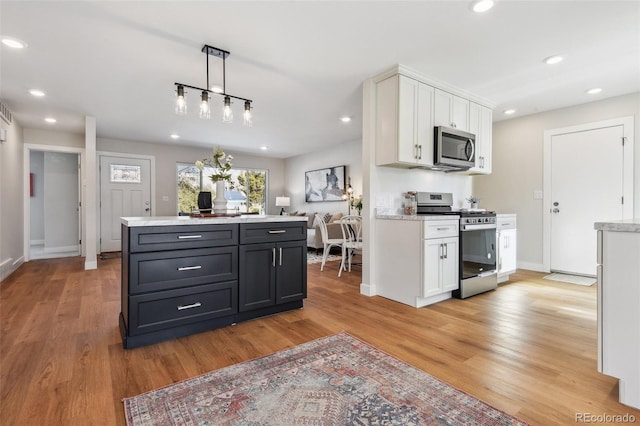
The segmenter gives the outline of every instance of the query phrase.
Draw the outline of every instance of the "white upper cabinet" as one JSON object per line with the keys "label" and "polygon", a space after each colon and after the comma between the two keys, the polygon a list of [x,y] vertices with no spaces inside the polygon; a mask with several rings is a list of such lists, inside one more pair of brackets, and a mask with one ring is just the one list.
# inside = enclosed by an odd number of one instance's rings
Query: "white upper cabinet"
{"label": "white upper cabinet", "polygon": [[433,166],[433,116],[434,88],[418,81],[402,75],[395,75],[377,83],[376,104],[376,165],[396,165],[408,167],[425,166]]}
{"label": "white upper cabinet", "polygon": [[435,103],[434,126],[443,126],[457,129],[463,131],[469,131],[470,101],[442,90],[435,88]]}
{"label": "white upper cabinet", "polygon": [[476,135],[475,152],[475,166],[468,171],[474,174],[491,174],[492,142],[492,110],[474,102],[470,102],[469,115],[469,132]]}

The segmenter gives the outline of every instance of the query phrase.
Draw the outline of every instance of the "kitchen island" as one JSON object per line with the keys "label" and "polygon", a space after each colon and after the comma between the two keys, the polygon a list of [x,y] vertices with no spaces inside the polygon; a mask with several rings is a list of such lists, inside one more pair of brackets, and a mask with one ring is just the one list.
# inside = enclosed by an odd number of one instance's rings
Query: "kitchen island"
{"label": "kitchen island", "polygon": [[598,242],[597,266],[598,287],[598,371],[619,379],[619,402],[640,409],[640,218],[626,220],[595,223]]}
{"label": "kitchen island", "polygon": [[245,215],[233,217],[194,218],[186,216],[168,217],[121,217],[122,250],[120,327],[124,348],[131,348],[221,327],[247,320],[303,307],[307,292],[306,244],[307,217],[277,216]]}

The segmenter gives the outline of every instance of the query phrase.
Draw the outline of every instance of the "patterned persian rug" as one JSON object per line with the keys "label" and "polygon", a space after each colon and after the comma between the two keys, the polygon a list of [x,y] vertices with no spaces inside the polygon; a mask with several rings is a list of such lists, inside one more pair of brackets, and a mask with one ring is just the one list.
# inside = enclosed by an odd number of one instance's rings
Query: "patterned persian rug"
{"label": "patterned persian rug", "polygon": [[[322,261],[322,254],[317,254],[310,251],[308,251],[307,254],[307,263],[310,264],[321,263]],[[337,261],[341,260],[341,255],[335,255],[329,254],[327,258],[327,262],[332,261]]]}
{"label": "patterned persian rug", "polygon": [[127,425],[280,425],[284,426],[301,425],[523,425],[526,424],[345,333],[339,333],[260,358],[224,368],[156,390],[124,400]]}

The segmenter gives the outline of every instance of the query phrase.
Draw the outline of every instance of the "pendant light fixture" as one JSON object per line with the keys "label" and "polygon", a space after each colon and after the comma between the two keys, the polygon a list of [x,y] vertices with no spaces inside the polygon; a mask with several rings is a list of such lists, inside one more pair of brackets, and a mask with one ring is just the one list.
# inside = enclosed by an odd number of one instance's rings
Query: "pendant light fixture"
{"label": "pendant light fixture", "polygon": [[[214,47],[208,45],[204,45],[201,51],[206,54],[206,88],[201,88],[181,83],[173,83],[176,87],[176,99],[175,112],[179,115],[187,115],[187,105],[185,95],[185,88],[193,89],[201,92],[199,116],[204,119],[209,119],[211,116],[211,94],[219,95],[224,97],[222,113],[222,121],[226,123],[233,123],[232,98],[244,101],[243,125],[250,127],[252,125],[251,104],[252,100],[233,95],[226,93],[226,78],[225,74],[226,68],[226,59],[230,54],[230,52]],[[222,59],[222,86],[221,90],[213,90],[209,83],[209,56],[213,56]]]}
{"label": "pendant light fixture", "polygon": [[251,103],[249,101],[245,101],[244,106],[243,121],[243,125],[247,127],[252,127]]}
{"label": "pendant light fixture", "polygon": [[187,106],[186,101],[184,97],[184,88],[182,85],[178,85],[176,91],[176,103],[175,110],[176,114],[181,115],[186,115],[187,113]]}

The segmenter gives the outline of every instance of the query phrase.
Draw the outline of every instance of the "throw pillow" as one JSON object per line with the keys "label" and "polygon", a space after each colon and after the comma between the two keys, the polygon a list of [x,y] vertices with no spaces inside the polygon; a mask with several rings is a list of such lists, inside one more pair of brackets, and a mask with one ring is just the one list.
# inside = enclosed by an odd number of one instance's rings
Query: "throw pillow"
{"label": "throw pillow", "polygon": [[333,215],[330,213],[326,213],[323,217],[325,223],[330,223],[331,219]]}
{"label": "throw pillow", "polygon": [[331,218],[330,223],[338,222],[341,218],[343,215],[343,213],[339,213],[341,212],[333,214]]}

